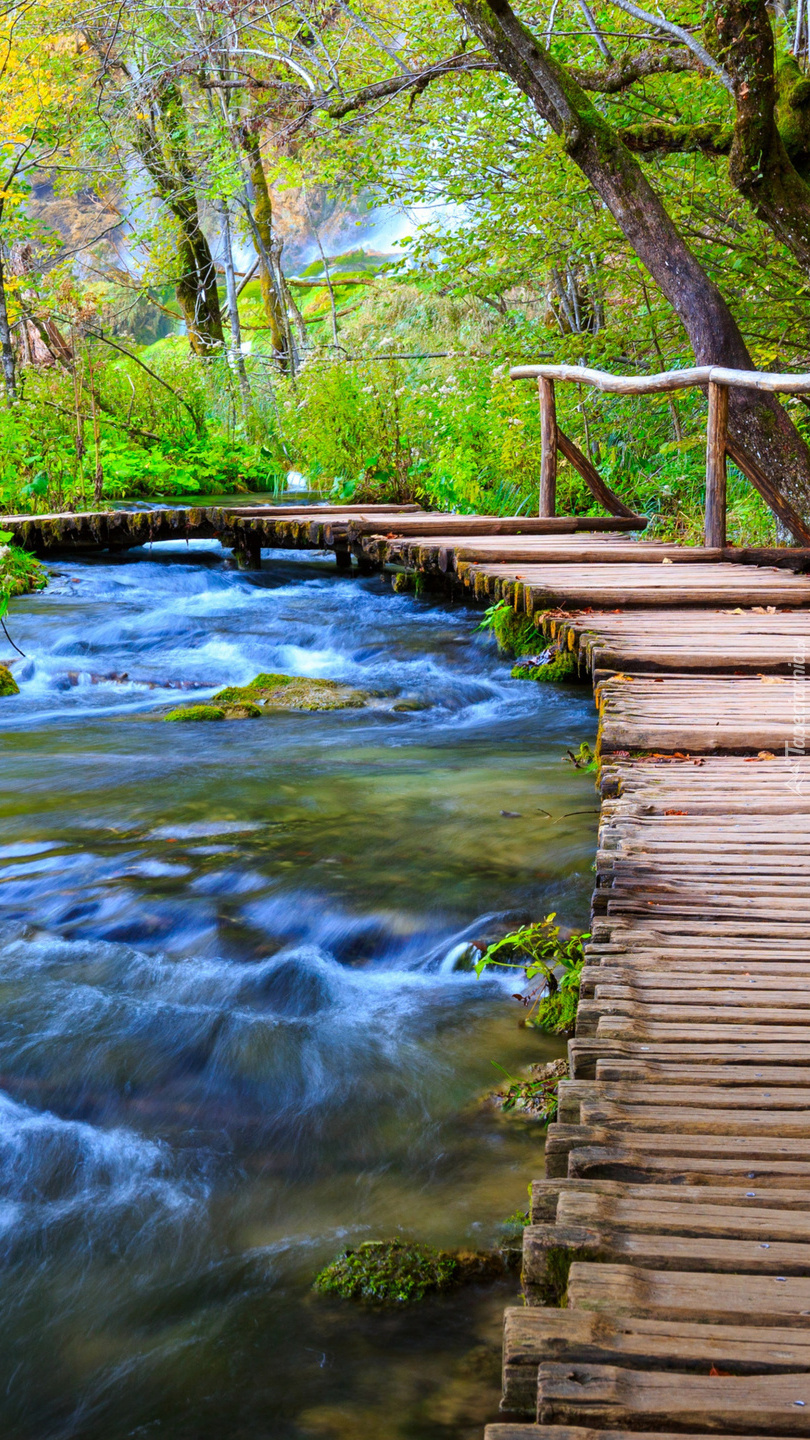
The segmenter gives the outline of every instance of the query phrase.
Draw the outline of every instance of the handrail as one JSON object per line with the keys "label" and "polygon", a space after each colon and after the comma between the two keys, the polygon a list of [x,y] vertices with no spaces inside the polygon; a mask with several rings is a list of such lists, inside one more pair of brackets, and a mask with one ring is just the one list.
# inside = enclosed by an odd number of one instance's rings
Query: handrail
{"label": "handrail", "polygon": [[510,379],[537,379],[541,409],[541,441],[540,516],[555,515],[557,459],[559,449],[574,464],[599,502],[615,515],[633,514],[605,484],[593,466],[559,428],[556,418],[555,382],[586,384],[604,393],[633,395],[665,392],[705,386],[709,403],[706,461],[705,544],[711,548],[723,548],[726,543],[726,460],[729,455],[799,542],[810,543],[810,526],[772,486],[757,462],[728,437],[728,388],[735,387],[785,394],[810,394],[810,374],[785,374],[711,366],[665,371],[645,376],[616,375],[586,366],[537,364],[511,367]]}
{"label": "handrail", "polygon": [[510,369],[510,379],[537,378],[590,385],[605,393],[642,394],[705,386],[709,383],[793,394],[810,394],[810,374],[782,374],[775,372],[750,371],[711,366],[671,370],[645,376],[621,376],[588,367],[568,365],[520,365]]}

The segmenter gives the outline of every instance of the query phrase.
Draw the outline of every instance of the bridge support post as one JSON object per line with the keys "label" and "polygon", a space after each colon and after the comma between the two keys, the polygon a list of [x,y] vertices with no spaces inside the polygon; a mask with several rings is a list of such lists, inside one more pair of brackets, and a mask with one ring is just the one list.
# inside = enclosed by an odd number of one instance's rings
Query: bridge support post
{"label": "bridge support post", "polygon": [[239,531],[237,535],[237,543],[234,548],[234,553],[239,570],[261,569],[261,535],[256,531],[245,528]]}
{"label": "bridge support post", "polygon": [[539,516],[544,517],[554,516],[556,512],[557,448],[557,430],[556,407],[554,381],[539,376],[538,385],[541,413],[541,466],[539,508]]}
{"label": "bridge support post", "polygon": [[352,561],[351,552],[348,541],[343,537],[335,537],[334,542],[334,550],[337,570],[342,571],[350,571],[352,567]]}
{"label": "bridge support post", "polygon": [[727,386],[710,381],[708,387],[708,411],[706,465],[705,526],[705,545],[710,548],[724,548],[726,543],[726,515],[727,481],[726,454],[729,393]]}

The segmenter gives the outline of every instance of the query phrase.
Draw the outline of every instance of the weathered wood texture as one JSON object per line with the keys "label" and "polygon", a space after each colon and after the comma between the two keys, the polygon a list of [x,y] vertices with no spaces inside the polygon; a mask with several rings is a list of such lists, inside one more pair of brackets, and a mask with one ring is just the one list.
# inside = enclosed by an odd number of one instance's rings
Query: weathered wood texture
{"label": "weathered wood texture", "polygon": [[[531,1308],[506,1312],[503,1403],[509,1413],[537,1417],[541,1437],[560,1425],[654,1431],[808,1435],[810,1431],[810,1265],[810,762],[802,757],[713,756],[704,733],[696,757],[619,758],[604,764],[593,925],[571,1058],[572,1079],[559,1085],[559,1117],[546,1134],[547,1177],[533,1186],[532,1221],[524,1237],[524,1286]],[[692,693],[668,676],[665,685],[643,686],[637,709],[649,729],[661,688],[684,697],[673,713],[695,714]],[[792,688],[742,681],[753,697]],[[726,681],[705,680],[722,698]],[[762,720],[762,707],[749,698],[750,713]]]}

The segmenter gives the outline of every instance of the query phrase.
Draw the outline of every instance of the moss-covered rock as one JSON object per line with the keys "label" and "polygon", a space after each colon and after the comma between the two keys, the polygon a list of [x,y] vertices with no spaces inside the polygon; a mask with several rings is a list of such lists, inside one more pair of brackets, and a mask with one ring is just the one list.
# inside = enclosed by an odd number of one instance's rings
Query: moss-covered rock
{"label": "moss-covered rock", "polygon": [[164,719],[170,722],[223,721],[226,717],[226,713],[224,708],[212,705],[202,704],[195,704],[176,708],[167,714]]}
{"label": "moss-covered rock", "polygon": [[[0,593],[13,597],[44,588],[48,582],[48,576],[42,565],[33,555],[17,546],[6,544],[0,544]],[[0,521],[0,538],[10,538],[9,532],[2,532],[2,521]]]}
{"label": "moss-covered rock", "polygon": [[269,673],[261,673],[247,685],[226,687],[213,697],[213,704],[228,707],[262,706],[269,709],[320,711],[363,707],[367,698],[364,693],[334,681]]}
{"label": "moss-covered rock", "polygon": [[503,1255],[488,1252],[442,1251],[396,1239],[390,1241],[366,1242],[356,1251],[348,1250],[316,1276],[314,1288],[320,1293],[358,1301],[389,1305],[419,1302],[429,1294],[440,1293],[468,1280],[493,1278],[505,1271]]}
{"label": "moss-covered rock", "polygon": [[518,662],[512,669],[511,674],[513,678],[537,681],[543,683],[558,683],[575,679],[577,675],[577,664],[575,656],[569,651],[557,651],[552,648],[543,653],[541,657],[531,657]]}
{"label": "moss-covered rock", "polygon": [[19,688],[8,666],[0,664],[0,697],[10,696],[19,694]]}

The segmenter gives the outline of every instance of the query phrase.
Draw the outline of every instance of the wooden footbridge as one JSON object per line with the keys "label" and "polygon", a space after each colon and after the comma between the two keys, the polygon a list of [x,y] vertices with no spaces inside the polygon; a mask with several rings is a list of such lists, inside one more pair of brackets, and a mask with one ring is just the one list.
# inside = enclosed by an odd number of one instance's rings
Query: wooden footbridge
{"label": "wooden footbridge", "polygon": [[[805,714],[810,705],[805,653],[810,644],[810,549],[743,550],[725,545],[725,452],[763,489],[756,462],[728,445],[724,429],[729,384],[810,391],[810,380],[711,370],[684,372],[684,380],[710,390],[706,546],[693,549],[645,542],[634,534],[645,524],[603,487],[598,495],[615,512],[604,521],[554,515],[556,455],[576,450],[555,424],[553,385],[560,379],[611,386],[599,373],[528,366],[515,375],[538,377],[544,413],[542,514],[532,519],[425,513],[414,507],[244,507],[4,519],[22,543],[45,554],[66,546],[122,548],[154,539],[216,534],[250,565],[264,547],[331,549],[344,570],[395,566],[429,586],[483,603],[505,598],[538,627],[538,647],[565,647],[594,683],[599,715],[601,813],[592,929],[568,1079],[560,1084],[559,1120],[548,1128],[545,1175],[533,1185],[532,1222],[525,1232],[523,1281],[528,1304],[506,1311],[504,1349],[504,1423],[488,1427],[488,1440],[620,1440],[631,1431],[653,1435],[810,1436],[810,757],[805,757]],[[808,545],[804,521],[782,504],[779,516]],[[670,377],[649,377],[635,389],[674,388]]]}

